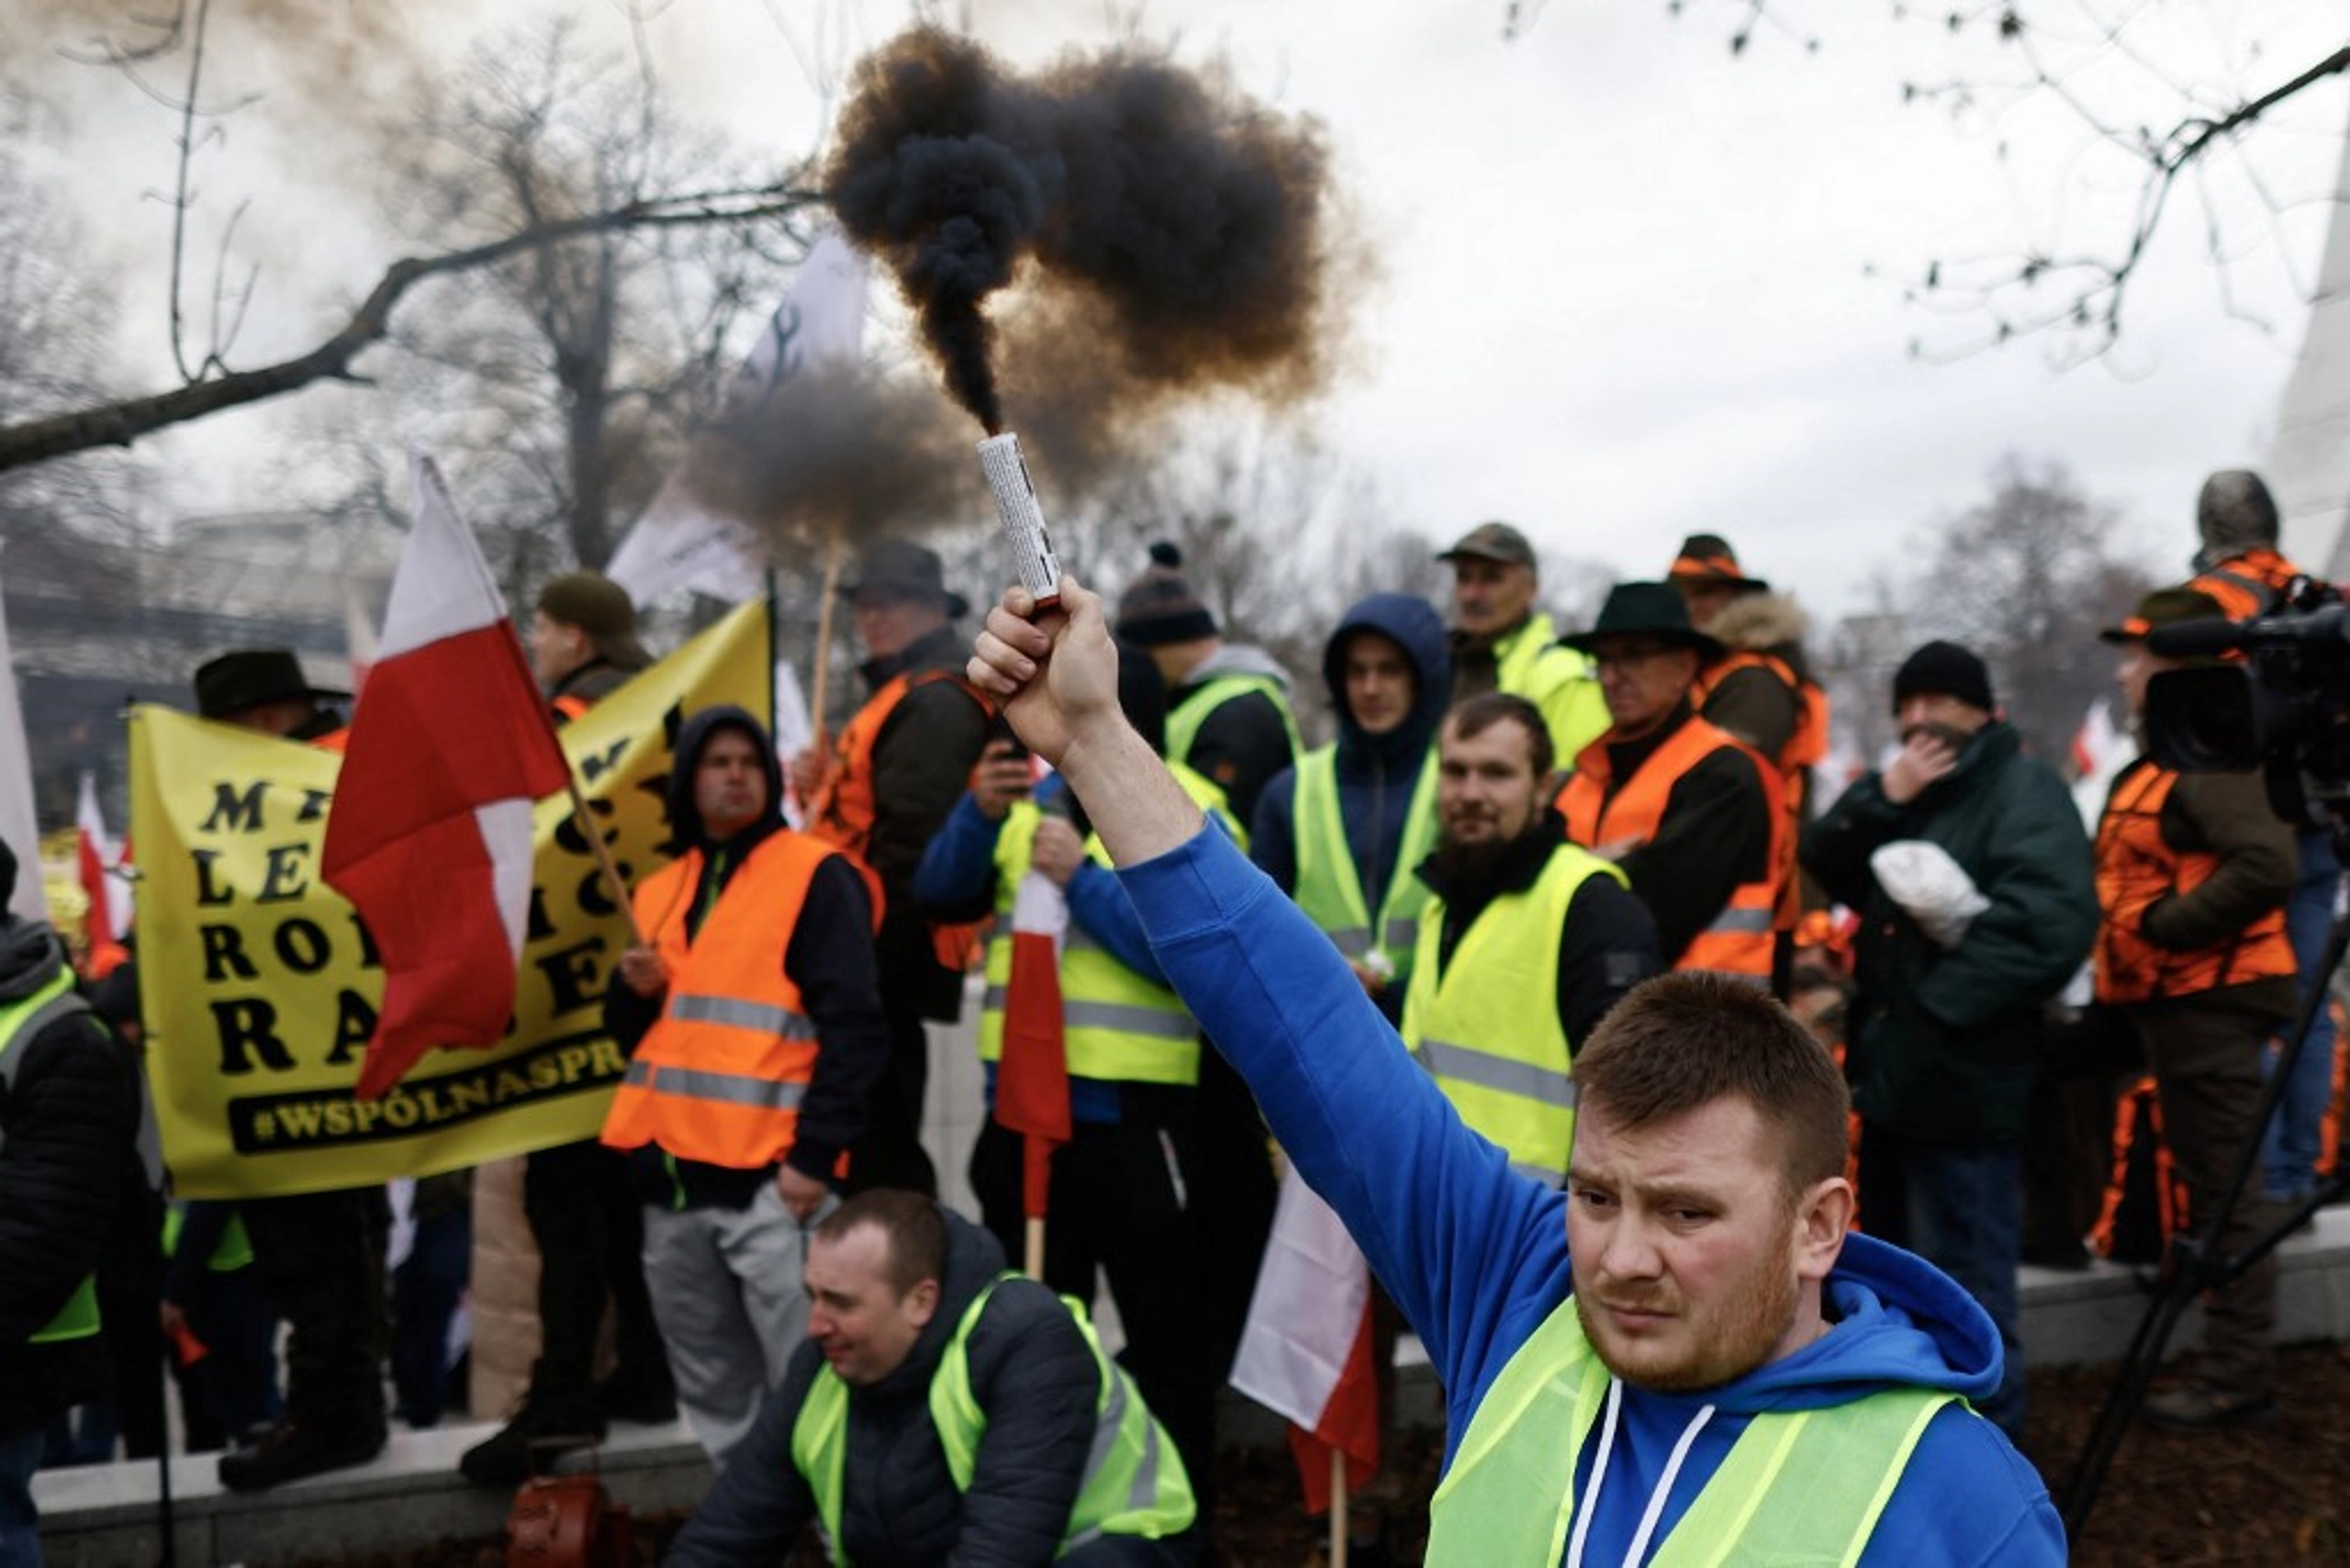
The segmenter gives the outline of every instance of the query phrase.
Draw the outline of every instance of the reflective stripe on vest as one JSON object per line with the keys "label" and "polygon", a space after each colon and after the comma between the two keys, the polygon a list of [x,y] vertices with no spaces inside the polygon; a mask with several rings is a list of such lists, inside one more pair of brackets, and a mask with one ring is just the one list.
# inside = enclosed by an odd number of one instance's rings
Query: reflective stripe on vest
{"label": "reflective stripe on vest", "polygon": [[2113,1004],[2187,995],[2263,979],[2291,978],[2298,972],[2286,931],[2281,901],[2221,944],[2184,951],[2164,948],[2142,935],[2145,911],[2165,898],[2191,892],[2218,871],[2219,857],[2207,851],[2180,852],[2164,841],[2159,818],[2179,775],[2140,757],[2115,778],[2098,828],[2095,851],[2098,901],[2103,913],[2093,957],[2098,1000]]}
{"label": "reflective stripe on vest", "polygon": [[1624,882],[1622,871],[1573,846],[1556,847],[1531,888],[1494,899],[1458,940],[1449,964],[1439,965],[1444,921],[1443,902],[1432,899],[1424,913],[1404,1006],[1402,1037],[1470,1127],[1505,1149],[1517,1168],[1554,1189],[1561,1185],[1572,1136],[1575,1101],[1572,1053],[1557,1005],[1560,949],[1568,907],[1584,880],[1598,875]]}
{"label": "reflective stripe on vest", "polygon": [[[20,1048],[35,1038],[53,1021],[88,1013],[87,1002],[74,991],[73,971],[61,964],[57,974],[30,995],[0,1011],[0,1099],[6,1098],[21,1059]],[[94,1275],[84,1277],[53,1318],[28,1337],[32,1344],[52,1343],[94,1337],[101,1331],[101,1321]]]}
{"label": "reflective stripe on vest", "polygon": [[[1272,678],[1261,675],[1232,674],[1216,676],[1185,694],[1171,706],[1165,722],[1165,755],[1168,760],[1188,764],[1199,733],[1211,714],[1228,701],[1252,693],[1264,695],[1276,708],[1288,738],[1292,757],[1304,747],[1283,686]],[[1237,841],[1246,846],[1245,837]]]}
{"label": "reflective stripe on vest", "polygon": [[[1857,1563],[1929,1423],[1956,1397],[1944,1392],[1886,1389],[1828,1409],[1753,1416],[1690,1505],[1647,1559],[1653,1568],[1706,1568],[1727,1563]],[[1455,1458],[1433,1498],[1427,1562],[1435,1568],[1500,1563],[1554,1564],[1562,1561],[1575,1510],[1578,1461],[1605,1405],[1610,1376],[1589,1349],[1571,1298],[1560,1304],[1506,1363],[1474,1410]],[[1593,1562],[1617,1562],[1628,1542],[1594,1541],[1588,1555]]]}
{"label": "reflective stripe on vest", "polygon": [[[1292,801],[1292,837],[1295,857],[1295,902],[1350,960],[1365,958],[1373,944],[1373,923],[1346,834],[1336,776],[1335,747],[1326,746],[1305,754],[1296,766]],[[1404,976],[1414,953],[1421,913],[1433,895],[1413,871],[1435,846],[1438,834],[1435,805],[1437,754],[1429,748],[1405,802],[1404,825],[1377,920],[1377,944],[1385,954],[1390,976]]]}
{"label": "reflective stripe on vest", "polygon": [[1702,717],[1692,716],[1662,742],[1620,786],[1613,789],[1612,767],[1604,742],[1587,747],[1555,801],[1572,842],[1587,846],[1626,839],[1645,842],[1655,838],[1676,782],[1718,750],[1733,747],[1751,760],[1763,792],[1770,830],[1763,879],[1737,885],[1716,917],[1671,959],[1675,970],[1709,970],[1769,983],[1774,951],[1774,924],[1783,877],[1793,863],[1788,852],[1789,828],[1778,771],[1769,761]]}
{"label": "reflective stripe on vest", "polygon": [[[1149,1082],[1189,1087],[1198,1083],[1200,1045],[1197,1024],[1173,990],[1146,979],[1117,959],[1072,920],[1063,939],[1059,975],[1068,1070],[1072,1077],[1105,1081]],[[1004,1005],[1012,962],[1012,911],[1020,882],[1029,868],[1040,812],[1031,801],[1014,801],[999,833],[995,848],[997,914],[990,933],[985,969],[986,984],[978,1042],[980,1060],[1001,1059]],[[1183,764],[1169,763],[1169,769],[1203,812],[1230,826],[1223,791]],[[1105,868],[1112,863],[1097,837],[1087,839],[1087,856]]]}
{"label": "reflective stripe on vest", "polygon": [[700,879],[705,853],[696,848],[644,879],[632,901],[637,920],[667,968],[670,987],[660,1015],[635,1050],[606,1118],[601,1141],[624,1149],[653,1144],[679,1158],[746,1170],[772,1165],[790,1151],[799,1108],[818,1054],[816,1031],[783,964],[811,878],[832,847],[804,835],[780,829],[758,843],[731,877],[690,942],[686,934],[688,907]]}
{"label": "reflective stripe on vest", "polygon": [[[1059,1297],[1087,1341],[1100,1378],[1094,1426],[1085,1467],[1056,1557],[1105,1535],[1166,1539],[1189,1528],[1197,1509],[1181,1460],[1124,1371],[1104,1354],[1090,1320],[1078,1302]],[[828,1364],[816,1374],[792,1429],[791,1462],[811,1487],[825,1551],[834,1563],[847,1562],[841,1540],[849,1389]],[[928,1410],[957,1494],[969,1489],[988,1422],[970,1380],[968,1342],[997,1287],[1024,1276],[1006,1272],[976,1297],[960,1318],[928,1385]]]}

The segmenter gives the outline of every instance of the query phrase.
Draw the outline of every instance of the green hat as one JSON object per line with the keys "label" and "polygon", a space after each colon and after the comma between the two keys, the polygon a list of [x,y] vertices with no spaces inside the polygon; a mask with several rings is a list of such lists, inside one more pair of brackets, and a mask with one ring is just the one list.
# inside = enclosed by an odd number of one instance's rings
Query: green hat
{"label": "green hat", "polygon": [[1601,639],[1622,635],[1647,635],[1697,651],[1705,662],[1711,664],[1728,652],[1722,643],[1695,629],[1690,621],[1685,600],[1678,590],[1665,582],[1626,582],[1612,588],[1595,624],[1586,632],[1561,636],[1558,642],[1590,654]]}

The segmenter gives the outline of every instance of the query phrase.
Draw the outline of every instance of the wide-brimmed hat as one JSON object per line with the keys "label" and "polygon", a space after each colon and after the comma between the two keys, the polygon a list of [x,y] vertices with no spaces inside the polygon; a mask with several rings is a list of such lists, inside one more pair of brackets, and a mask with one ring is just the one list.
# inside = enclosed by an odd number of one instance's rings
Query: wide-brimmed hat
{"label": "wide-brimmed hat", "polygon": [[2143,597],[2131,615],[2119,625],[2099,631],[2100,639],[2109,644],[2119,644],[2143,640],[2153,629],[2190,621],[2226,619],[2226,610],[2210,594],[2189,587],[2178,586],[2154,590]]}
{"label": "wide-brimmed hat", "polygon": [[635,634],[635,609],[626,590],[599,572],[580,571],[552,577],[541,589],[535,608],[552,622],[578,629],[588,636],[599,657],[620,668],[636,672],[654,662]]}
{"label": "wide-brimmed hat", "polygon": [[350,692],[311,685],[304,675],[296,654],[285,648],[231,650],[207,662],[196,669],[193,682],[199,715],[218,721],[261,705],[292,700],[348,701]]}
{"label": "wide-brimmed hat", "polygon": [[929,599],[942,603],[949,619],[960,618],[970,610],[968,599],[946,588],[941,558],[935,551],[908,539],[883,539],[861,550],[855,571],[838,585],[838,595],[852,599],[867,589],[907,599]]}
{"label": "wide-brimmed hat", "polygon": [[1535,551],[1525,535],[1509,523],[1494,520],[1475,526],[1447,550],[1438,554],[1437,560],[1449,563],[1463,556],[1531,567],[1537,566]]}
{"label": "wide-brimmed hat", "polygon": [[1709,532],[1687,535],[1665,577],[1669,582],[1727,586],[1741,593],[1768,591],[1769,581],[1744,574],[1730,544],[1722,537]]}
{"label": "wide-brimmed hat", "polygon": [[1686,604],[1679,591],[1666,582],[1631,582],[1617,584],[1610,591],[1594,625],[1586,631],[1560,637],[1560,643],[1590,654],[1601,639],[1622,635],[1646,635],[1696,650],[1708,664],[1724,655],[1727,650],[1721,642],[1696,630],[1691,622]]}

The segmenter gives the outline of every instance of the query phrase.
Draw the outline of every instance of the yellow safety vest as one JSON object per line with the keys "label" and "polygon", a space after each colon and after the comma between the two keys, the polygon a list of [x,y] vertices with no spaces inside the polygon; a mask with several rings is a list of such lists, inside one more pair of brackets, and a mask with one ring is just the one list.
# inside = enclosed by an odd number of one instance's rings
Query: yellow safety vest
{"label": "yellow safety vest", "polygon": [[[1073,1077],[1107,1081],[1150,1082],[1189,1087],[1198,1083],[1200,1042],[1197,1024],[1174,990],[1141,977],[1070,921],[1063,940],[1059,974],[1068,1072]],[[985,968],[986,985],[979,1033],[979,1055],[983,1061],[1000,1061],[1013,948],[1012,915],[1019,883],[1029,869],[1041,812],[1032,802],[1014,801],[996,839],[997,911],[990,934]],[[1170,771],[1203,811],[1232,827],[1221,790],[1181,763],[1169,763]],[[1087,839],[1087,856],[1104,868],[1113,864],[1096,834]]]}
{"label": "yellow safety vest", "polygon": [[1611,726],[1595,669],[1586,655],[1557,643],[1555,625],[1549,615],[1536,611],[1518,629],[1495,643],[1496,690],[1526,698],[1542,712],[1552,739],[1556,767],[1572,767],[1579,753]]}
{"label": "yellow safety vest", "polygon": [[[1682,1518],[1660,1540],[1649,1560],[1653,1568],[1705,1568],[1731,1563],[1852,1564],[1857,1562],[1927,1426],[1955,1394],[1906,1387],[1879,1391],[1839,1406],[1753,1416]],[[1428,1565],[1557,1564],[1562,1558],[1575,1515],[1577,1462],[1605,1405],[1610,1375],[1590,1349],[1571,1297],[1561,1303],[1505,1364],[1475,1409],[1450,1468],[1433,1495]]]}
{"label": "yellow safety vest", "polygon": [[[88,1012],[87,1004],[73,988],[73,972],[61,964],[58,974],[32,994],[0,1012],[0,1091],[11,1084],[18,1062],[17,1051],[53,1020]],[[95,1337],[102,1328],[95,1275],[84,1277],[55,1316],[28,1338],[34,1344],[52,1343]]]}
{"label": "yellow safety vest", "polygon": [[1562,1186],[1572,1136],[1575,1100],[1572,1051],[1557,1006],[1560,950],[1565,915],[1576,890],[1592,876],[1626,879],[1618,868],[1571,845],[1559,846],[1531,889],[1494,899],[1460,936],[1449,965],[1438,967],[1445,915],[1443,902],[1432,898],[1424,911],[1403,1014],[1402,1038],[1470,1126],[1507,1151],[1515,1169],[1555,1190]]}
{"label": "yellow safety vest", "polygon": [[1347,839],[1336,778],[1335,747],[1327,745],[1306,754],[1297,762],[1292,800],[1292,834],[1295,848],[1295,902],[1350,960],[1360,960],[1375,946],[1385,954],[1391,976],[1404,976],[1415,952],[1421,913],[1433,895],[1412,871],[1434,847],[1438,834],[1435,806],[1437,753],[1429,748],[1408,801],[1396,857],[1375,923],[1369,909]]}
{"label": "yellow safety vest", "polygon": [[1253,692],[1267,696],[1278,711],[1287,734],[1292,756],[1302,750],[1302,741],[1282,685],[1269,676],[1237,674],[1214,677],[1182,700],[1166,717],[1165,755],[1171,761],[1189,763],[1191,751],[1206,719],[1225,703]]}
{"label": "yellow safety vest", "polygon": [[[1182,1460],[1125,1372],[1107,1357],[1083,1307],[1072,1298],[1061,1297],[1091,1348],[1100,1379],[1093,1435],[1080,1484],[1057,1557],[1106,1534],[1166,1539],[1190,1528],[1197,1508]],[[792,1428],[791,1462],[811,1485],[825,1551],[835,1564],[848,1562],[841,1542],[849,1389],[828,1364],[817,1373]],[[927,1388],[931,1418],[958,1495],[969,1487],[988,1423],[971,1383],[967,1343],[998,1285],[1025,1277],[1007,1271],[977,1296],[961,1317]]]}

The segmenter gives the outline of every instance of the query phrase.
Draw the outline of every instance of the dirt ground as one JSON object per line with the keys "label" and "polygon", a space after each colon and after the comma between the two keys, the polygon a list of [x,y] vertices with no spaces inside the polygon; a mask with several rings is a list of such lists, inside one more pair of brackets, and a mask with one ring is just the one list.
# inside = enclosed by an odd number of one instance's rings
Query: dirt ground
{"label": "dirt ground", "polygon": [[[2190,1436],[2137,1426],[2127,1435],[2071,1560],[2081,1568],[2175,1568],[2194,1563],[2239,1565],[2350,1564],[2350,1347],[2320,1344],[2283,1351],[2278,1418],[2271,1425]],[[1226,1453],[1215,1530],[1223,1562],[1237,1568],[1322,1568],[1324,1528],[1302,1514],[1294,1470],[1284,1450]],[[1358,1510],[1356,1568],[1418,1563],[1425,1542],[1426,1506],[1438,1457],[1431,1436],[1407,1437],[1383,1484],[1382,1505]],[[2044,1371],[2031,1376],[2032,1416],[2025,1449],[2059,1497],[2107,1393],[2111,1367]],[[505,1561],[502,1540],[448,1542],[430,1551],[363,1560],[364,1568],[494,1568]],[[681,1520],[660,1517],[636,1521],[637,1561],[652,1564]],[[814,1568],[822,1560],[811,1550],[792,1561]],[[364,1568],[356,1561],[308,1568]]]}

